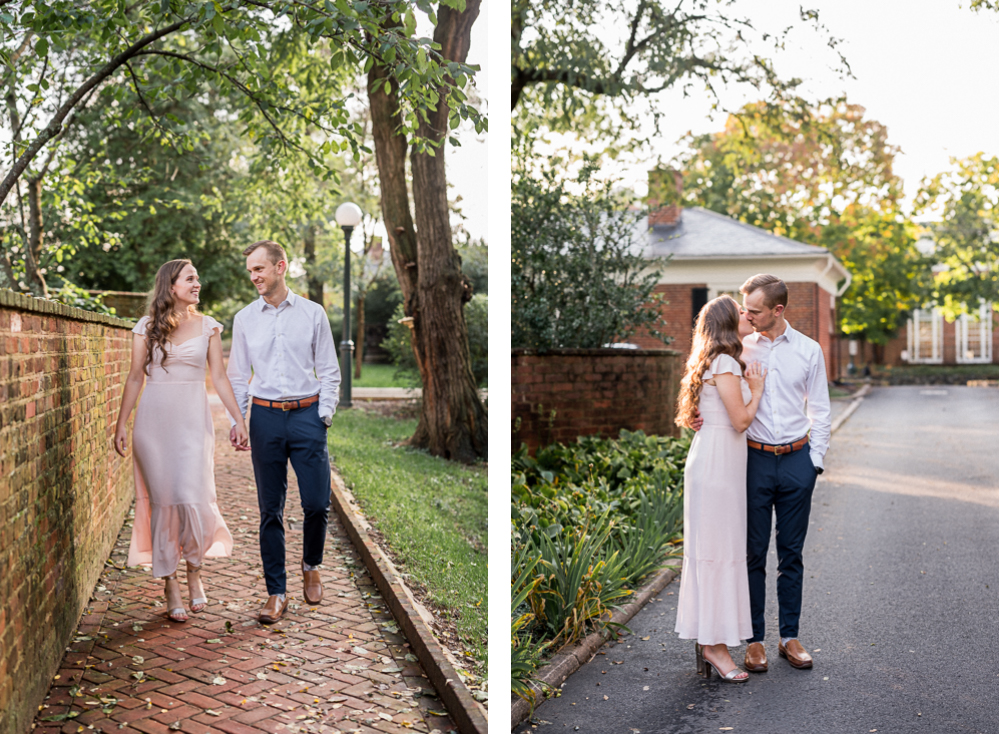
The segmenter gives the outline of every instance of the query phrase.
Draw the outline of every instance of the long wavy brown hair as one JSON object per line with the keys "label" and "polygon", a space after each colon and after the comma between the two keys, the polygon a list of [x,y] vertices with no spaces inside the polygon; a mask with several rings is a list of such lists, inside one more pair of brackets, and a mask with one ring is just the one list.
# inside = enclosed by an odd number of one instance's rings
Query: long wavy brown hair
{"label": "long wavy brown hair", "polygon": [[[159,348],[162,355],[161,366],[165,366],[168,356],[165,346],[170,336],[180,323],[175,312],[175,302],[170,290],[185,266],[193,263],[188,259],[177,259],[165,263],[158,269],[153,290],[149,299],[148,315],[149,319],[146,332],[147,353],[143,370],[149,375],[149,367],[153,360],[154,348]],[[190,308],[192,313],[197,313],[193,304]]]}
{"label": "long wavy brown hair", "polygon": [[735,358],[744,371],[746,366],[741,358],[742,344],[739,334],[740,311],[737,302],[729,296],[723,295],[708,302],[700,311],[693,331],[691,352],[686,365],[686,372],[681,382],[675,421],[678,426],[690,427],[695,417],[703,385],[703,376],[718,355],[727,354]]}

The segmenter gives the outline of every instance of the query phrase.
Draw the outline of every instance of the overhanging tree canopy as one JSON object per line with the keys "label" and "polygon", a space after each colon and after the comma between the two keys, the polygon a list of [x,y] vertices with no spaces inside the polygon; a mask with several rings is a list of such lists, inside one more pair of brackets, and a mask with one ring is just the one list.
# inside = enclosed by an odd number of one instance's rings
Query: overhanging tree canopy
{"label": "overhanging tree canopy", "polygon": [[[424,0],[398,2],[391,5],[303,0],[292,4],[275,0],[187,2],[183,0],[140,0],[130,5],[112,0],[96,0],[85,5],[69,0],[6,3],[0,10],[0,58],[8,65],[5,82],[11,127],[6,149],[8,165],[0,182],[0,205],[4,204],[26,174],[29,179],[44,173],[53,160],[53,147],[64,130],[98,90],[141,90],[145,66],[152,65],[168,82],[143,89],[140,105],[121,106],[121,124],[133,123],[139,136],[145,132],[188,146],[181,130],[168,131],[150,110],[170,97],[179,101],[202,92],[206,81],[236,92],[234,114],[266,159],[278,160],[291,149],[303,152],[318,173],[326,174],[323,158],[337,151],[358,150],[360,128],[351,118],[344,99],[326,94],[319,71],[304,80],[285,73],[272,57],[290,37],[312,47],[325,46],[327,54],[315,58],[335,69],[345,65],[370,66],[378,60],[398,86],[397,99],[403,116],[416,116],[446,100],[465,116],[478,117],[476,110],[467,109],[453,80],[471,71],[459,62],[443,64],[430,39],[416,37],[415,10],[431,8]],[[15,239],[16,228],[7,226],[0,255],[0,286],[38,292],[44,285],[25,237]]]}

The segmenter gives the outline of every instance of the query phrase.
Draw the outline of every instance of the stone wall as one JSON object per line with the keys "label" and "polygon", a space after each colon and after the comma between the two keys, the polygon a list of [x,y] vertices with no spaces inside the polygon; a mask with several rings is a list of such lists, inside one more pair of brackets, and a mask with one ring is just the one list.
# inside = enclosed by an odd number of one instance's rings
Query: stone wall
{"label": "stone wall", "polygon": [[516,349],[512,351],[512,447],[515,451],[524,442],[532,454],[539,446],[554,442],[568,443],[583,435],[617,436],[621,429],[642,430],[648,434],[677,435],[679,430],[673,423],[679,383],[683,373],[682,356],[674,350],[574,349],[553,350],[540,355],[536,350]]}
{"label": "stone wall", "polygon": [[130,322],[7,291],[0,291],[0,732],[22,734],[30,729],[33,716],[47,691],[116,538],[134,495],[131,456],[123,459],[112,450],[113,430],[131,350]]}

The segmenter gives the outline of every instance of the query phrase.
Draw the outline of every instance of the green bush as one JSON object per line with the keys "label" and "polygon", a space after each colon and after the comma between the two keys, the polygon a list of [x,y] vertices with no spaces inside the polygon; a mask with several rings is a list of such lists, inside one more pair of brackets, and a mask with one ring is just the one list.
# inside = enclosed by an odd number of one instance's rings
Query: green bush
{"label": "green bush", "polygon": [[[484,293],[474,295],[464,308],[473,374],[477,385],[482,388],[486,387],[488,374],[488,295]],[[396,376],[407,381],[410,386],[418,387],[421,383],[419,372],[411,344],[409,327],[398,322],[405,317],[402,302],[397,307],[388,325],[388,336],[380,345],[390,353],[393,363],[397,368]]]}
{"label": "green bush", "polygon": [[617,341],[624,341],[641,329],[667,342],[671,339],[663,333],[659,296],[653,293],[662,261],[647,260],[642,252],[640,213],[630,209],[631,201],[615,192],[613,184],[597,181],[596,166],[588,162],[574,182],[566,180],[558,163],[539,173],[516,168],[513,175],[511,209],[512,245],[511,274],[512,346],[546,350],[556,348],[595,348]]}
{"label": "green bush", "polygon": [[683,516],[683,472],[690,441],[622,430],[618,439],[583,437],[574,444],[544,446],[532,459],[524,446],[512,458],[511,511],[513,538],[512,596],[521,606],[512,609],[512,665],[517,662],[518,690],[523,690],[545,648],[571,644],[589,632],[608,628],[613,611],[641,581],[679,551]]}
{"label": "green bush", "polygon": [[997,364],[934,365],[926,364],[876,368],[873,376],[877,379],[885,380],[891,385],[925,385],[930,384],[963,385],[970,380],[997,380],[1000,374]]}
{"label": "green bush", "polygon": [[49,299],[65,305],[82,309],[88,311],[115,316],[117,311],[112,307],[104,305],[102,295],[93,296],[86,291],[67,280],[63,280],[58,288],[49,288]]}

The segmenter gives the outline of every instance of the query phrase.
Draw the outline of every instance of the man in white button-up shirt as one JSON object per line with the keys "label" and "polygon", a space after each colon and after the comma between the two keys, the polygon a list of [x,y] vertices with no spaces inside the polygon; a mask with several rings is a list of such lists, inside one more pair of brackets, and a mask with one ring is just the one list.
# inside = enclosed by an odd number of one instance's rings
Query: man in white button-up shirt
{"label": "man in white button-up shirt", "polygon": [[322,563],[331,491],[326,429],[330,426],[339,398],[340,372],[331,330],[324,307],[291,293],[284,282],[288,264],[283,247],[266,240],[255,243],[245,250],[248,272],[261,297],[235,315],[228,373],[239,407],[245,416],[250,399],[254,404],[249,430],[260,514],[260,550],[269,598],[259,615],[260,622],[276,623],[287,607],[283,513],[287,488],[287,465],[290,460],[298,481],[303,514],[303,596],[309,604],[319,604],[323,598],[318,566]]}
{"label": "man in white button-up shirt", "polygon": [[748,645],[745,662],[747,670],[760,673],[768,668],[763,642],[765,632],[766,561],[773,513],[776,525],[776,548],[778,557],[779,653],[795,668],[812,668],[812,658],[798,641],[803,572],[802,553],[808,525],[812,493],[830,441],[830,404],[824,357],[820,345],[791,327],[785,319],[788,287],[775,276],[761,274],[748,279],[741,289],[746,317],[755,332],[744,338],[742,358],[745,363],[756,361],[768,370],[765,388],[756,416],[746,433],[748,444],[747,481],[747,555],[753,636]]}

